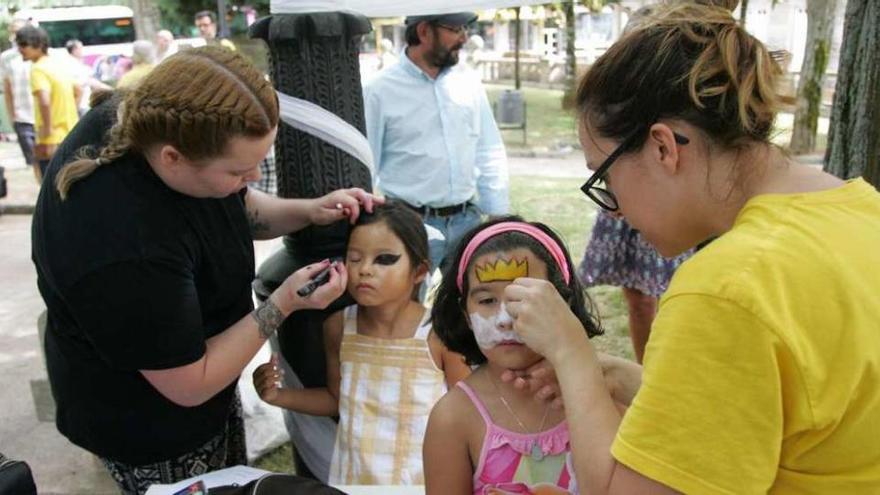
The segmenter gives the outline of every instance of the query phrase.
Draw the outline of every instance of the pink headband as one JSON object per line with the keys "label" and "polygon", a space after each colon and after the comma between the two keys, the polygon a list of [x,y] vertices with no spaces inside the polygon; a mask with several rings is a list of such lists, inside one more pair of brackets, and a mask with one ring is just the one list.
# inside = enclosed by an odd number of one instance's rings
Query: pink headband
{"label": "pink headband", "polygon": [[540,243],[550,254],[561,270],[565,283],[569,284],[570,278],[569,267],[562,249],[559,244],[543,231],[533,225],[522,222],[502,222],[493,225],[481,231],[472,238],[466,247],[462,255],[457,276],[457,286],[460,292],[462,290],[465,271],[475,251],[488,239],[496,235],[507,232],[519,232],[529,235]]}

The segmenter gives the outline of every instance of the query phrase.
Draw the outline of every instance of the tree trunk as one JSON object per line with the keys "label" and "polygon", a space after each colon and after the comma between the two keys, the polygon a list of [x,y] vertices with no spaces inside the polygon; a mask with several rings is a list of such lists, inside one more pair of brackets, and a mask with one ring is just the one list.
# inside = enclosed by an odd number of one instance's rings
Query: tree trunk
{"label": "tree trunk", "polygon": [[131,0],[130,2],[133,12],[133,16],[135,27],[135,31],[137,39],[154,40],[157,32],[160,28],[160,15],[159,10],[152,0]]}
{"label": "tree trunk", "polygon": [[880,3],[876,0],[848,0],[845,19],[845,26],[827,148],[825,158],[825,170],[839,177],[846,179],[861,176],[876,187],[880,186],[880,52],[877,48],[880,44]]}
{"label": "tree trunk", "polygon": [[747,17],[749,0],[741,0],[740,5],[741,12],[740,13],[740,22],[741,26],[746,27],[746,19]]}
{"label": "tree trunk", "polygon": [[830,53],[830,48],[834,27],[834,14],[836,10],[836,0],[807,0],[808,27],[804,58],[800,73],[797,94],[797,105],[790,147],[791,153],[800,154],[812,152],[815,148],[816,133],[821,104],[822,90]]}
{"label": "tree trunk", "polygon": [[564,109],[568,109],[572,107],[576,90],[576,70],[577,66],[576,49],[576,21],[574,5],[575,5],[575,0],[569,0],[564,3],[566,49],[565,80],[565,91],[563,97],[562,105]]}
{"label": "tree trunk", "polygon": [[515,89],[519,90],[521,88],[520,71],[520,46],[521,30],[520,13],[521,7],[515,7],[515,23],[514,58],[514,77]]}

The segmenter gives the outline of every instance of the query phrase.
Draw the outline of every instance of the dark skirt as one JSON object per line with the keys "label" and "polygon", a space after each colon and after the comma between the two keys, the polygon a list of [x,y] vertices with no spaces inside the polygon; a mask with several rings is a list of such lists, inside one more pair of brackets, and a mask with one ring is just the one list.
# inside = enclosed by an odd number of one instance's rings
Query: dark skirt
{"label": "dark skirt", "polygon": [[665,291],[676,268],[693,254],[693,250],[671,259],[662,257],[642,236],[639,232],[622,219],[617,219],[600,210],[593,228],[590,241],[577,271],[578,277],[585,286],[609,285],[630,288],[658,298]]}
{"label": "dark skirt", "polygon": [[124,495],[142,495],[153,483],[169,484],[228,467],[247,464],[244,423],[238,390],[236,389],[230,408],[225,429],[198,449],[175,458],[145,465],[134,466],[110,459],[100,458],[121,490]]}

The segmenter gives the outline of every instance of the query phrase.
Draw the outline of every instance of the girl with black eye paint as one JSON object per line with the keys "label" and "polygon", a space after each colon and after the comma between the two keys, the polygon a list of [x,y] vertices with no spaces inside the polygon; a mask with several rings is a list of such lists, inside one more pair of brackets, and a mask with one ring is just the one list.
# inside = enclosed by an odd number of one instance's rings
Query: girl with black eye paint
{"label": "girl with black eye paint", "polygon": [[429,314],[419,301],[419,288],[429,272],[427,233],[420,217],[406,206],[390,201],[386,205],[376,206],[372,214],[361,214],[349,237],[345,262],[348,275],[347,288],[357,303],[328,317],[324,324],[324,338],[327,366],[327,389],[282,389],[276,358],[258,368],[254,374],[254,384],[263,401],[305,414],[340,416],[329,482],[338,485],[371,484],[394,485],[424,484],[422,461],[422,443],[429,413],[448,388],[469,374],[470,370],[460,354],[449,351],[432,330]]}

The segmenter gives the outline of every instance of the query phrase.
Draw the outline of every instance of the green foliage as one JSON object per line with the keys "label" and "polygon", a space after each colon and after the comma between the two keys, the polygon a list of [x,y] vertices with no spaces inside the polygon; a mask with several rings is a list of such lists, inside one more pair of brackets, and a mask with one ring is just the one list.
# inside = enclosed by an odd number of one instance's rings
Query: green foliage
{"label": "green foliage", "polygon": [[604,6],[612,4],[619,4],[621,0],[580,0],[581,4],[586,7],[592,12],[599,12]]}
{"label": "green foliage", "polygon": [[0,52],[4,51],[9,48],[10,48],[11,44],[9,41],[10,34],[9,31],[9,25],[12,19],[4,17],[0,17]]}
{"label": "green foliage", "polygon": [[[169,30],[177,36],[188,37],[199,36],[194,27],[194,14],[203,10],[217,11],[217,0],[155,0],[161,15],[162,28]],[[234,7],[248,5],[257,10],[259,16],[269,15],[269,0],[254,0],[243,2],[227,2],[228,15],[234,14]]]}

